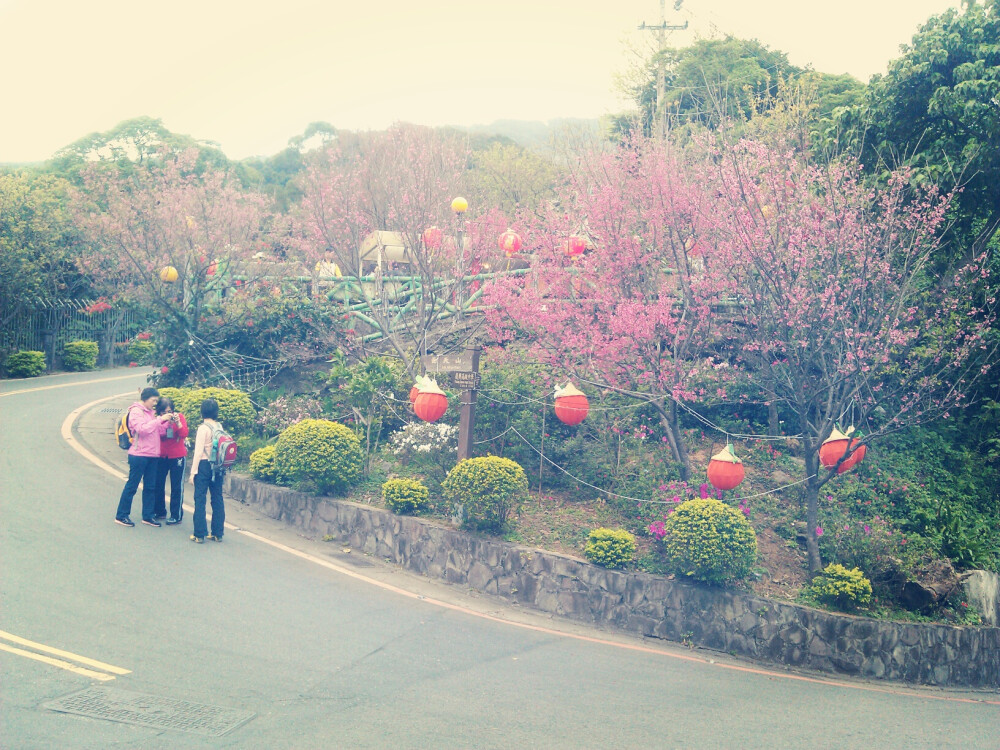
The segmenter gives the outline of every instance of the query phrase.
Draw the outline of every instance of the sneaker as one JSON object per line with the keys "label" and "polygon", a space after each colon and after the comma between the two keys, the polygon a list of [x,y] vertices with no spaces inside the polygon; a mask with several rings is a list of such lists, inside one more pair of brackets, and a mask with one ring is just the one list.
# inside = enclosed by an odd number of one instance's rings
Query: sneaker
{"label": "sneaker", "polygon": [[133,521],[128,517],[116,517],[115,520],[116,523],[127,527],[134,527],[135,525]]}
{"label": "sneaker", "polygon": [[204,539],[203,537],[199,537],[192,535],[190,538],[191,541],[200,544],[204,543]]}
{"label": "sneaker", "polygon": [[175,525],[181,523],[182,518],[178,517],[170,517],[165,521],[166,525]]}
{"label": "sneaker", "polygon": [[167,517],[166,513],[159,514],[159,513],[154,515],[154,520],[158,520],[159,521],[166,519]]}
{"label": "sneaker", "polygon": [[212,535],[211,534],[207,536],[207,539],[211,540],[215,542],[222,542],[223,540],[222,536],[218,536]]}
{"label": "sneaker", "polygon": [[151,519],[147,519],[142,519],[142,524],[155,527],[159,527],[162,525],[158,521]]}

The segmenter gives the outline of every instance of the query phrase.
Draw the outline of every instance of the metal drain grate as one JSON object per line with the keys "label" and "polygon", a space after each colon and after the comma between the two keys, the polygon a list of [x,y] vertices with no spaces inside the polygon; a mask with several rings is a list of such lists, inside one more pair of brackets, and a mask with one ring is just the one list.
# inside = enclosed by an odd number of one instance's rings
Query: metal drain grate
{"label": "metal drain grate", "polygon": [[55,711],[160,729],[174,730],[209,736],[221,736],[245,724],[256,715],[252,712],[171,699],[115,688],[96,686],[44,704],[43,707]]}
{"label": "metal drain grate", "polygon": [[120,413],[125,410],[120,407],[106,407],[102,409],[101,408],[100,413]]}

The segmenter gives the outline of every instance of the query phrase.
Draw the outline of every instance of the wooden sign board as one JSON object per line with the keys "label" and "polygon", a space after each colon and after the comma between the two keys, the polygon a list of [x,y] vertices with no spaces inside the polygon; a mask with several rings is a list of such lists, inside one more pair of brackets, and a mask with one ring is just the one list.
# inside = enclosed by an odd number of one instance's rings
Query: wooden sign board
{"label": "wooden sign board", "polygon": [[457,371],[451,373],[452,377],[452,381],[455,386],[468,390],[474,390],[478,388],[480,384],[480,374],[476,372]]}
{"label": "wooden sign board", "polygon": [[420,359],[427,372],[473,373],[477,370],[475,356],[479,353],[472,350],[465,351],[442,355],[425,355]]}

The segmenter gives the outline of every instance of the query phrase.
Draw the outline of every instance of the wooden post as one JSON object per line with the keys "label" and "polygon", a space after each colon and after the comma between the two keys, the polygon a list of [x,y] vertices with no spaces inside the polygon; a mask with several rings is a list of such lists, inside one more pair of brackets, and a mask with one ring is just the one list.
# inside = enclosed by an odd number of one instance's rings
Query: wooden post
{"label": "wooden post", "polygon": [[478,387],[480,347],[471,347],[472,361],[472,387],[462,392],[460,416],[460,429],[458,447],[458,461],[473,457],[473,438]]}

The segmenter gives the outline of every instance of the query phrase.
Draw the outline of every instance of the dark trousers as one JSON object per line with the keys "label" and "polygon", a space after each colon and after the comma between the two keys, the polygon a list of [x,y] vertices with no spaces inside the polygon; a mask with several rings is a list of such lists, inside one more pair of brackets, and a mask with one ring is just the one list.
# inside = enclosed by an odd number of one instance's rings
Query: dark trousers
{"label": "dark trousers", "polygon": [[211,465],[208,460],[202,460],[199,465],[194,484],[194,503],[193,532],[196,537],[203,538],[207,535],[206,525],[206,495],[210,495],[212,511],[211,530],[211,535],[222,538],[224,531],[225,512],[222,492],[223,472],[217,472],[213,480]]}
{"label": "dark trousers", "polygon": [[129,471],[128,478],[121,494],[116,516],[118,519],[130,516],[134,497],[141,480],[143,485],[142,496],[142,519],[151,520],[154,514],[154,491],[157,475],[158,457],[135,456],[129,453],[128,458]]}
{"label": "dark trousers", "polygon": [[157,467],[157,476],[155,485],[154,512],[157,517],[167,515],[165,491],[168,474],[170,479],[170,495],[169,514],[171,518],[181,518],[181,512],[183,489],[183,475],[186,457],[176,458],[159,457]]}

